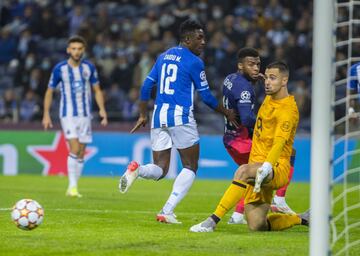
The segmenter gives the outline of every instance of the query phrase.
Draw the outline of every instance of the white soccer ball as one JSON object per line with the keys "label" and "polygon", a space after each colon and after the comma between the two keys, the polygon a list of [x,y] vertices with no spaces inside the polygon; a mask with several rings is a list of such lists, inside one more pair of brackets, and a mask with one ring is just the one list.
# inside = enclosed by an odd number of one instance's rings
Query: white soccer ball
{"label": "white soccer ball", "polygon": [[40,204],[34,200],[30,199],[22,199],[15,204],[12,209],[11,216],[12,219],[17,226],[19,228],[25,230],[31,230],[35,228],[41,224],[43,220],[44,215],[44,211]]}

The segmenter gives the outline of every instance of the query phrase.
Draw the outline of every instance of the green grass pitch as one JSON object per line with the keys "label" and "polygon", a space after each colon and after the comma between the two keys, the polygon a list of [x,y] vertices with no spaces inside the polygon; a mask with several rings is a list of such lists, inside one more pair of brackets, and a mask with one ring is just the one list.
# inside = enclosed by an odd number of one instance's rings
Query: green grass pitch
{"label": "green grass pitch", "polygon": [[[298,226],[283,232],[249,232],[245,225],[227,225],[228,216],[219,224],[215,233],[195,234],[188,231],[190,226],[197,223],[207,217],[213,210],[228,185],[229,181],[196,180],[190,192],[176,209],[176,213],[183,225],[170,225],[155,222],[155,215],[159,211],[169,195],[172,185],[172,180],[165,180],[158,182],[140,180],[136,182],[128,193],[124,195],[119,193],[117,188],[118,178],[84,177],[80,180],[80,191],[84,197],[79,199],[65,197],[65,190],[68,178],[62,177],[20,176],[10,177],[0,176],[0,255],[158,255],[293,255],[308,255],[308,227]],[[43,207],[45,211],[44,221],[41,226],[31,231],[24,231],[17,228],[10,219],[10,209],[16,201],[25,198],[36,199]],[[287,201],[293,209],[300,212],[306,210],[309,205],[309,185],[302,183],[292,183],[288,191]]]}

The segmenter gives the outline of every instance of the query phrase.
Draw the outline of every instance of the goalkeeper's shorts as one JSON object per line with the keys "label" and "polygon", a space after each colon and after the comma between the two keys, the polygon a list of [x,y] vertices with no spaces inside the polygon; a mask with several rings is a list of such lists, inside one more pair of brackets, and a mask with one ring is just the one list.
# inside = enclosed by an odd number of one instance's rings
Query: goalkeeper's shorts
{"label": "goalkeeper's shorts", "polygon": [[272,199],[273,195],[273,191],[278,189],[286,185],[289,180],[290,164],[288,160],[287,161],[280,159],[278,163],[273,166],[273,171],[274,175],[271,181],[262,185],[261,190],[258,194],[253,192],[254,186],[248,184],[244,197],[245,199],[244,204],[253,203],[266,203],[271,204]]}

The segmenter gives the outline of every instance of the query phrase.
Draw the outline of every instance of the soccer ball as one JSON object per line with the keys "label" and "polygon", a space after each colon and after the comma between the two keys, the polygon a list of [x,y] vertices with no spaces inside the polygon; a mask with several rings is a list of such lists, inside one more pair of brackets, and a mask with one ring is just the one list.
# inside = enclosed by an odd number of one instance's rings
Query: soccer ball
{"label": "soccer ball", "polygon": [[35,228],[41,224],[43,220],[44,212],[44,211],[40,204],[34,200],[30,199],[22,199],[15,204],[12,209],[11,216],[12,219],[17,226],[19,228],[25,230],[31,230]]}

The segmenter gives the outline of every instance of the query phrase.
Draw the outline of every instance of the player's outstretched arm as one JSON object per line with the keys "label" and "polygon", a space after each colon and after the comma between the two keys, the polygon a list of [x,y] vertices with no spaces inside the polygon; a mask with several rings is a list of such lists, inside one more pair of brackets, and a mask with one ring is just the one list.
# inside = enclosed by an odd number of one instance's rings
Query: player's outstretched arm
{"label": "player's outstretched arm", "polygon": [[45,94],[44,101],[43,106],[44,104],[44,110],[43,115],[42,124],[45,130],[46,130],[53,127],[52,121],[50,115],[50,108],[52,103],[53,93],[53,89],[49,87],[46,92]]}
{"label": "player's outstretched arm", "polygon": [[147,114],[147,101],[140,101],[139,106],[139,110],[140,114],[138,119],[135,125],[131,130],[130,133],[133,133],[141,127],[145,127],[148,121]]}
{"label": "player's outstretched arm", "polygon": [[101,124],[102,126],[106,126],[108,123],[107,117],[107,113],[105,109],[104,99],[103,94],[99,85],[94,85],[93,88],[95,95],[95,100],[98,106],[99,110],[99,116],[100,116],[102,120],[101,119]]}
{"label": "player's outstretched arm", "polygon": [[239,123],[237,121],[237,117],[236,112],[232,109],[228,109],[224,108],[222,104],[220,102],[214,110],[226,116],[227,120],[230,122],[237,128],[239,127]]}

